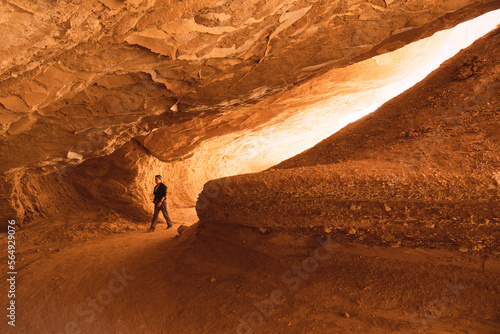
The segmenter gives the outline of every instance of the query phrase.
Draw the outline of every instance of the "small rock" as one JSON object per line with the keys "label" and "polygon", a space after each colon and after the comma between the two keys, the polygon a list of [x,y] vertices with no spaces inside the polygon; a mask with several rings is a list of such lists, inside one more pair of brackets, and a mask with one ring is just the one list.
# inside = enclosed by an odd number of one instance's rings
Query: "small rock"
{"label": "small rock", "polygon": [[497,172],[493,174],[493,179],[496,184],[496,186],[500,186],[500,172]]}
{"label": "small rock", "polygon": [[399,242],[393,243],[390,245],[392,248],[396,248],[400,247],[401,243],[401,241],[397,241]]}
{"label": "small rock", "polygon": [[460,246],[459,251],[464,253],[468,252],[468,249],[465,247],[461,247]]}
{"label": "small rock", "polygon": [[357,233],[355,232],[357,232],[355,228],[351,227],[348,232],[348,234],[352,234],[350,235],[355,234]]}
{"label": "small rock", "polygon": [[180,235],[185,231],[186,231],[188,227],[184,225],[181,225],[177,230],[178,234]]}
{"label": "small rock", "polygon": [[383,235],[383,239],[387,240],[385,241],[393,242],[397,242],[396,237],[395,238],[394,234],[388,232]]}
{"label": "small rock", "polygon": [[384,208],[386,212],[388,212],[392,210],[385,202],[384,204]]}
{"label": "small rock", "polygon": [[327,233],[331,233],[332,229],[329,227],[325,226],[324,228],[324,232]]}
{"label": "small rock", "polygon": [[357,206],[353,204],[350,206],[350,210],[354,211],[357,210]]}
{"label": "small rock", "polygon": [[211,282],[212,284],[216,282],[216,278],[212,277],[210,280],[210,284]]}
{"label": "small rock", "polygon": [[350,314],[346,312],[342,312],[342,316],[346,318],[350,318]]}
{"label": "small rock", "polygon": [[263,227],[259,227],[259,231],[263,234],[265,234],[267,231],[267,229]]}

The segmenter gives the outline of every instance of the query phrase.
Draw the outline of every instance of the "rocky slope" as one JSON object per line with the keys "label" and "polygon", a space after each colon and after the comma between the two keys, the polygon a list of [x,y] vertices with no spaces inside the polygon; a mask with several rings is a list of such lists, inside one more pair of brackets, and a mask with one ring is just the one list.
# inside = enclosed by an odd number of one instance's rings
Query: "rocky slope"
{"label": "rocky slope", "polygon": [[261,229],[266,233],[273,231],[294,231],[299,233],[333,235],[337,238],[370,244],[417,246],[446,248],[463,251],[479,251],[498,255],[500,250],[500,139],[498,130],[500,122],[500,71],[498,49],[500,34],[498,29],[445,63],[422,82],[384,105],[375,112],[351,124],[309,150],[264,172],[237,176],[207,182],[196,207],[202,224],[235,224]]}

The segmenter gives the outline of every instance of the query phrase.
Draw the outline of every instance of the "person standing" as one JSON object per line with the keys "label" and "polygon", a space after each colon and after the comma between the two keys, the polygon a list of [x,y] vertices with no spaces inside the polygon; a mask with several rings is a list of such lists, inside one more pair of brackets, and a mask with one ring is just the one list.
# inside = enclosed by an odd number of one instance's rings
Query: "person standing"
{"label": "person standing", "polygon": [[172,228],[173,226],[172,222],[169,216],[167,209],[166,197],[167,193],[167,187],[162,181],[162,175],[155,175],[155,181],[156,185],[153,192],[154,196],[154,201],[153,199],[154,207],[154,214],[152,219],[151,226],[148,232],[152,232],[155,231],[155,227],[157,223],[159,212],[161,211],[167,223],[167,229]]}

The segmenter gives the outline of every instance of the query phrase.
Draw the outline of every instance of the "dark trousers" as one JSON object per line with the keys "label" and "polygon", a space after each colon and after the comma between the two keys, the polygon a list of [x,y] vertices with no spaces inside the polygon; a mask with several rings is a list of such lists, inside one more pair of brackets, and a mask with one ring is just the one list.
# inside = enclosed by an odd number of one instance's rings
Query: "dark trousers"
{"label": "dark trousers", "polygon": [[169,227],[173,226],[173,225],[168,213],[166,204],[166,200],[164,200],[160,206],[159,208],[155,202],[154,206],[154,214],[152,219],[151,228],[154,229],[157,223],[159,212],[161,211]]}

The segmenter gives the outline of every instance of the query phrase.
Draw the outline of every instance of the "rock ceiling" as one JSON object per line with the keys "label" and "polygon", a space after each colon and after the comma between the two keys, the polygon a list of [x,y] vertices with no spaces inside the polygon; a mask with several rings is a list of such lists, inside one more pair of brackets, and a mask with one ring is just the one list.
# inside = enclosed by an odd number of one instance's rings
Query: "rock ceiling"
{"label": "rock ceiling", "polygon": [[[150,135],[156,129],[198,118],[214,118],[217,114],[255,103],[334,67],[342,66],[401,46],[500,6],[497,1],[386,1],[382,0],[360,1],[169,1],[165,0],[149,1],[42,1],[10,0],[0,3],[0,78],[1,82],[0,103],[2,172],[27,167],[37,167],[82,157],[87,158],[109,154],[132,138]],[[203,129],[205,122],[199,121],[195,126]]]}

